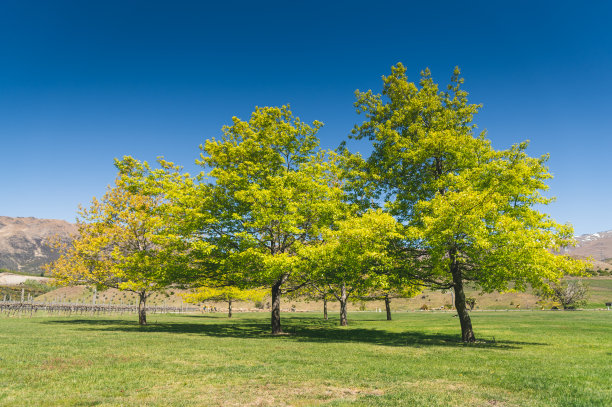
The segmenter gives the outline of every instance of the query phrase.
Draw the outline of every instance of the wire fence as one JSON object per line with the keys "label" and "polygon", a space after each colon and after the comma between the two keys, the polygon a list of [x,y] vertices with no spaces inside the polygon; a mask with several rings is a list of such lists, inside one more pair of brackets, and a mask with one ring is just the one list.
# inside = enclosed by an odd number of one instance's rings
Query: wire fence
{"label": "wire fence", "polygon": [[[76,315],[129,314],[138,313],[138,305],[116,304],[107,304],[63,303],[28,301],[6,301],[0,301],[0,313],[9,316],[32,316],[38,313],[44,314],[61,315],[69,316]],[[163,306],[154,305],[145,307],[147,314],[168,313],[188,313],[201,311],[200,307],[192,306]]]}

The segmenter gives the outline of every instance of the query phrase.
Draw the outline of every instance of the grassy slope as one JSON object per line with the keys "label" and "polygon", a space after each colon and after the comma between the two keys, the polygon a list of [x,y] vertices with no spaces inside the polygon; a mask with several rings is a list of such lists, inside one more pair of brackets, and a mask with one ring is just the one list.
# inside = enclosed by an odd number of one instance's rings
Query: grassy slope
{"label": "grassy slope", "polygon": [[393,322],[382,321],[379,313],[357,313],[350,316],[351,327],[339,328],[335,319],[327,322],[312,314],[283,315],[284,328],[291,335],[276,337],[268,335],[268,314],[240,314],[232,320],[216,316],[150,316],[151,326],[137,327],[133,317],[65,317],[1,318],[0,346],[0,405],[81,406],[92,405],[109,406],[288,405],[402,405],[437,406],[459,405],[484,406],[606,406],[612,398],[612,312],[597,311],[474,313],[473,318],[477,336],[487,342],[468,347],[458,342],[458,321],[449,313],[420,313],[398,314]]}

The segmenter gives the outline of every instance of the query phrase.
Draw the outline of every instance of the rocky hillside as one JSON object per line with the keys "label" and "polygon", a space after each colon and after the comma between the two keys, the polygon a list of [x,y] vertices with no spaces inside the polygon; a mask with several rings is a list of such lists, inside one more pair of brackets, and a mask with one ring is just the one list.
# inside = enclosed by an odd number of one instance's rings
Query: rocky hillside
{"label": "rocky hillside", "polygon": [[57,258],[59,253],[46,245],[48,238],[57,235],[65,239],[70,239],[70,236],[76,233],[75,225],[62,220],[39,219],[31,217],[19,217],[15,218],[0,216],[0,268],[25,273],[40,274],[42,265]]}

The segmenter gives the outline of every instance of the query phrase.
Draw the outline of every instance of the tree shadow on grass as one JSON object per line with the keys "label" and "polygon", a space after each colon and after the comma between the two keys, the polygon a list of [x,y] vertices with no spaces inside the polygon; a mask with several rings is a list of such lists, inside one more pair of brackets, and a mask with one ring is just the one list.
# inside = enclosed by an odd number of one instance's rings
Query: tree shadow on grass
{"label": "tree shadow on grass", "polygon": [[[302,342],[341,343],[367,343],[385,346],[427,347],[431,346],[484,348],[491,349],[517,349],[525,345],[546,345],[545,343],[512,341],[505,340],[497,341],[481,341],[471,344],[466,344],[460,341],[459,335],[452,335],[441,333],[427,333],[416,331],[392,332],[380,329],[357,327],[339,327],[334,322],[317,319],[310,317],[293,317],[282,324],[286,335],[270,335],[270,327],[267,320],[246,318],[235,319],[207,318],[203,324],[199,321],[187,322],[152,323],[145,326],[139,326],[135,321],[119,319],[58,319],[46,321],[45,323],[78,327],[82,329],[99,331],[169,333],[199,335],[214,337],[262,339],[276,338],[283,340]],[[193,318],[203,318],[199,316]]]}

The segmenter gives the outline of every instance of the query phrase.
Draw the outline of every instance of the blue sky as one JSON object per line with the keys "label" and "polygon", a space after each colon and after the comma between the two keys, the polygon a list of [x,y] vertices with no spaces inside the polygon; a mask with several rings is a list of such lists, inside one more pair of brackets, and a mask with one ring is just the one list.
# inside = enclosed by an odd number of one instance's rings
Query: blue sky
{"label": "blue sky", "polygon": [[[153,162],[160,155],[185,166],[190,172],[199,171],[194,162],[205,139],[220,135],[220,128],[235,116],[246,119],[255,106],[291,104],[293,112],[306,121],[319,120],[326,124],[319,134],[324,147],[335,148],[361,119],[353,109],[355,89],[381,91],[381,76],[389,73],[391,65],[402,61],[413,81],[428,66],[437,82],[446,84],[456,64],[461,67],[471,102],[485,105],[474,121],[487,132],[497,149],[528,139],[532,156],[550,153],[551,190],[557,201],[546,209],[557,221],[573,223],[577,234],[612,229],[612,35],[609,28],[612,8],[607,2],[519,1],[339,2],[139,1],[52,1],[3,0],[0,4],[0,215],[75,220],[78,203],[88,204],[93,196],[101,196],[116,174],[112,158],[128,155]],[[350,148],[368,153],[367,145],[352,143]]]}

